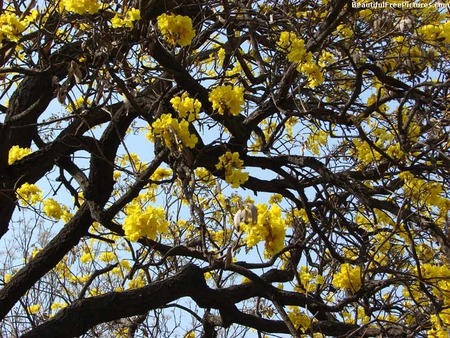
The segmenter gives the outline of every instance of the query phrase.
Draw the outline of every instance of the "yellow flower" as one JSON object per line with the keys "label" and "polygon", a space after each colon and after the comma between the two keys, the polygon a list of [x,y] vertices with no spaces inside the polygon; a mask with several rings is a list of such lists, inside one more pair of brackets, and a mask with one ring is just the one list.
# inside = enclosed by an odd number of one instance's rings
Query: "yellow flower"
{"label": "yellow flower", "polygon": [[91,101],[88,99],[83,98],[85,97],[80,97],[74,101],[73,104],[68,105],[66,108],[67,111],[71,113],[72,113],[77,110],[77,109],[82,108],[91,104]]}
{"label": "yellow flower", "polygon": [[300,63],[298,67],[297,66],[297,71],[307,76],[308,80],[308,85],[311,89],[323,83],[324,81],[324,77],[322,72],[320,68],[316,63],[312,61],[309,61],[304,63]]}
{"label": "yellow flower", "polygon": [[287,57],[289,61],[298,63],[297,71],[307,76],[308,80],[308,86],[312,88],[323,83],[324,77],[320,67],[313,61],[313,53],[306,51],[306,45],[304,40],[299,38],[292,32],[283,32],[280,34],[280,38],[277,43],[280,48],[288,52]]}
{"label": "yellow flower", "polygon": [[323,284],[324,280],[323,276],[319,275],[318,276],[317,270],[311,270],[310,268],[306,266],[302,266],[299,272],[300,281],[303,287],[303,289],[297,288],[300,289],[295,291],[302,292],[313,292],[316,288],[318,284]]}
{"label": "yellow flower", "polygon": [[277,193],[272,195],[271,196],[269,200],[269,203],[273,204],[277,203],[281,203],[283,199],[283,196],[280,194]]}
{"label": "yellow flower", "polygon": [[347,289],[353,292],[358,291],[361,287],[362,283],[361,278],[361,267],[352,267],[347,263],[343,263],[341,267],[340,271],[334,275],[333,280],[333,285],[340,289]]}
{"label": "yellow flower", "polygon": [[151,140],[155,137],[158,137],[164,140],[164,142],[167,147],[178,146],[182,145],[189,148],[194,148],[198,141],[197,136],[189,133],[189,122],[183,119],[180,120],[180,121],[172,117],[171,114],[162,114],[156,121],[152,123],[153,132],[148,134],[145,136]]}
{"label": "yellow flower", "polygon": [[139,10],[135,8],[131,8],[131,9],[127,11],[125,15],[118,13],[116,13],[114,17],[111,19],[111,23],[113,28],[119,28],[124,27],[129,28],[133,28],[134,24],[133,23],[141,18]]}
{"label": "yellow flower", "polygon": [[140,10],[135,8],[131,8],[126,14],[126,18],[132,21],[136,21],[140,19],[141,18],[140,14]]}
{"label": "yellow flower", "polygon": [[8,164],[10,165],[14,163],[15,161],[19,160],[28,155],[32,152],[31,148],[20,148],[19,146],[15,145],[9,150],[8,159]]}
{"label": "yellow flower", "polygon": [[159,181],[168,178],[172,175],[172,170],[170,169],[158,167],[152,175],[151,178],[151,180],[155,181]]}
{"label": "yellow flower", "polygon": [[248,180],[249,173],[245,172],[242,172],[243,165],[243,161],[239,157],[239,153],[236,152],[232,153],[228,151],[223,155],[219,157],[219,163],[216,164],[216,168],[220,170],[222,168],[225,172],[225,181],[233,186],[231,188],[237,188]]}
{"label": "yellow flower", "polygon": [[288,315],[292,322],[296,327],[297,328],[303,332],[307,332],[306,331],[311,325],[311,320],[304,312],[299,310],[300,309],[296,306],[289,306],[288,308],[292,310],[288,312]]}
{"label": "yellow flower", "polygon": [[103,252],[98,258],[99,261],[107,263],[112,262],[117,260],[116,255],[112,252]]}
{"label": "yellow flower", "polygon": [[38,304],[34,304],[36,305],[32,305],[28,307],[28,312],[31,314],[35,314],[40,311],[41,306]]}
{"label": "yellow flower", "polygon": [[65,222],[67,223],[73,215],[66,209],[68,208],[64,205],[60,205],[58,202],[51,198],[48,199],[44,201],[44,206],[43,210],[45,214],[49,217],[56,219],[54,220],[58,220],[62,219]]}
{"label": "yellow flower", "polygon": [[293,32],[283,32],[280,34],[280,38],[277,43],[279,47],[280,47],[288,52],[287,57],[289,61],[293,62],[297,62],[310,61],[312,58],[312,54],[309,52],[307,52],[305,42],[303,39],[299,39]]}
{"label": "yellow flower", "polygon": [[199,100],[188,97],[186,93],[183,93],[181,97],[176,96],[170,100],[173,108],[179,113],[179,117],[186,118],[190,122],[198,118],[198,114],[201,108],[201,104]]}
{"label": "yellow flower", "polygon": [[25,21],[18,18],[15,14],[6,12],[0,15],[0,41],[5,40],[18,41],[21,33],[25,30],[26,26]]}
{"label": "yellow flower", "polygon": [[277,43],[278,46],[282,49],[287,50],[291,49],[293,44],[295,43],[299,43],[296,41],[299,40],[295,34],[296,33],[283,31],[282,33],[281,31],[280,37]]}
{"label": "yellow flower", "polygon": [[172,44],[175,45],[185,46],[190,44],[192,40],[195,35],[195,31],[192,26],[192,21],[189,17],[185,16],[170,14],[171,15],[163,14],[157,18],[158,27],[162,34],[164,38]]}
{"label": "yellow flower", "polygon": [[139,270],[139,272],[136,277],[136,278],[130,281],[128,285],[128,289],[136,289],[144,286],[148,283],[146,283],[145,275],[142,270]]}
{"label": "yellow flower", "polygon": [[4,275],[4,282],[7,283],[10,281],[13,275],[8,273]]}
{"label": "yellow flower", "polygon": [[219,114],[223,115],[229,113],[235,116],[240,114],[243,108],[244,102],[244,88],[236,86],[227,85],[225,86],[220,86],[213,89],[209,95],[209,100],[212,104],[213,109],[218,110]]}
{"label": "yellow flower", "polygon": [[49,199],[44,202],[44,213],[48,216],[56,219],[60,219],[62,215],[63,211],[63,210],[59,203],[50,197]]}
{"label": "yellow flower", "polygon": [[33,205],[42,200],[42,190],[34,184],[24,183],[21,187],[16,190],[16,196],[25,204],[29,204]]}
{"label": "yellow flower", "polygon": [[247,234],[245,240],[248,247],[252,247],[262,241],[265,241],[265,247],[264,254],[266,258],[269,258],[280,251],[284,246],[284,241],[286,233],[286,223],[282,216],[282,209],[276,204],[272,204],[270,207],[266,204],[257,204],[258,214],[258,218],[256,224],[250,223],[241,223],[241,228]]}
{"label": "yellow flower", "polygon": [[91,261],[93,260],[93,256],[92,254],[88,252],[89,253],[85,253],[80,257],[80,261],[85,264],[86,264]]}
{"label": "yellow flower", "polygon": [[217,57],[219,61],[219,65],[222,66],[226,56],[226,52],[224,48],[220,48],[217,54]]}
{"label": "yellow flower", "polygon": [[120,268],[121,266],[124,270],[128,271],[132,269],[131,268],[130,264],[128,260],[123,260],[119,262]]}
{"label": "yellow flower", "polygon": [[157,233],[162,233],[166,231],[169,223],[166,219],[165,211],[160,207],[156,208],[152,206],[148,206],[144,211],[137,202],[133,202],[125,208],[125,212],[127,215],[123,223],[123,228],[128,239],[132,241],[136,241],[144,237],[155,240]]}
{"label": "yellow flower", "polygon": [[62,0],[62,5],[65,10],[73,12],[77,14],[86,14],[84,13],[94,14],[98,12],[100,8],[100,6],[97,1],[98,0],[75,0],[77,1],[69,0]]}
{"label": "yellow flower", "polygon": [[450,333],[450,313],[449,309],[444,309],[438,314],[434,314],[430,316],[430,321],[432,325],[432,329],[428,330],[428,337],[433,338],[448,338]]}
{"label": "yellow flower", "polygon": [[195,175],[198,181],[199,181],[207,185],[207,186],[212,187],[215,185],[215,180],[211,173],[206,169],[201,167],[195,169]]}
{"label": "yellow flower", "polygon": [[51,305],[51,309],[53,312],[57,312],[57,311],[62,309],[66,307],[67,305],[67,303],[63,302],[56,302]]}

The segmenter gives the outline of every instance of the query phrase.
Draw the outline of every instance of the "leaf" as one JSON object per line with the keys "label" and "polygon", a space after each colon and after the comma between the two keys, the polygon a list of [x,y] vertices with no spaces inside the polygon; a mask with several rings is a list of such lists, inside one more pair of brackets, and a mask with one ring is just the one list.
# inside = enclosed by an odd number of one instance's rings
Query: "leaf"
{"label": "leaf", "polygon": [[69,65],[68,68],[68,77],[69,79],[73,76],[75,80],[75,81],[78,85],[81,81],[82,79],[82,73],[80,69],[78,64],[74,61],[72,60]]}

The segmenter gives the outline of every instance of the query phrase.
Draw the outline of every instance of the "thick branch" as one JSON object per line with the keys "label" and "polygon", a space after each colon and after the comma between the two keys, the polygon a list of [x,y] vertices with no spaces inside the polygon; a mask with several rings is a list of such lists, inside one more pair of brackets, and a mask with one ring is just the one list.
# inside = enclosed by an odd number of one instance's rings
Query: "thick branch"
{"label": "thick branch", "polygon": [[[204,278],[202,270],[191,263],[183,269],[180,273],[163,281],[159,281],[142,288],[121,292],[114,292],[77,301],[61,311],[53,318],[22,336],[24,338],[53,336],[62,337],[71,337],[83,334],[92,327],[101,323],[145,313],[153,309],[159,308],[182,297],[189,296],[202,308],[215,308],[220,311],[222,319],[220,325],[227,327],[234,323],[243,325],[267,332],[290,333],[283,321],[270,320],[244,313],[238,310],[231,299],[220,290],[214,290],[208,287]],[[314,332],[321,332],[327,335],[345,334],[351,332],[355,332],[360,328],[356,325],[326,321],[313,323]],[[378,335],[380,330],[367,330],[362,334],[354,335],[368,337]]]}

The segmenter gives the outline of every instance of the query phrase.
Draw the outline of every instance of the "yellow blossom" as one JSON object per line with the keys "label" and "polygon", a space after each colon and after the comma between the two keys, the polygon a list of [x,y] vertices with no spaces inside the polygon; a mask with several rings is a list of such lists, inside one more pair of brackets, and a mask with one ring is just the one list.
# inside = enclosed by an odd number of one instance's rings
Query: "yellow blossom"
{"label": "yellow blossom", "polygon": [[296,290],[296,291],[303,292],[313,292],[316,288],[318,284],[323,284],[324,280],[323,276],[319,275],[318,276],[317,270],[313,270],[306,266],[302,266],[299,272],[300,281],[303,287],[303,289]]}
{"label": "yellow blossom", "polygon": [[16,196],[24,203],[33,205],[42,200],[42,190],[34,184],[25,183],[21,185],[21,187],[16,190]]}
{"label": "yellow blossom", "polygon": [[139,9],[133,8],[129,9],[124,15],[117,13],[115,15],[111,20],[111,24],[113,28],[119,28],[124,27],[129,28],[133,28],[134,24],[134,22],[140,19],[141,18]]}
{"label": "yellow blossom", "polygon": [[213,89],[209,95],[209,100],[212,104],[213,109],[217,110],[221,115],[227,114],[231,114],[235,116],[240,114],[243,108],[244,102],[244,88],[236,86],[227,85],[225,86],[220,86]]}
{"label": "yellow blossom", "polygon": [[126,206],[125,211],[127,215],[123,223],[123,228],[128,239],[132,241],[136,241],[144,237],[155,240],[157,233],[162,233],[166,231],[169,223],[166,219],[165,211],[160,207],[156,208],[152,206],[148,206],[144,211],[139,204],[133,201],[130,205]]}
{"label": "yellow blossom", "polygon": [[170,169],[158,167],[155,171],[151,176],[151,180],[155,181],[159,181],[170,177],[172,174],[172,170]]}
{"label": "yellow blossom", "polygon": [[100,5],[99,5],[97,0],[75,0],[77,1],[69,0],[62,0],[61,4],[64,9],[78,14],[86,14],[84,13],[94,14],[98,12],[100,8]]}
{"label": "yellow blossom", "polygon": [[183,93],[181,97],[177,96],[173,97],[170,102],[175,110],[179,112],[179,117],[183,118],[187,118],[188,122],[191,122],[198,118],[198,114],[201,108],[201,104],[199,100],[188,97],[187,93]]}
{"label": "yellow blossom", "polygon": [[347,263],[342,264],[339,272],[334,275],[333,280],[333,285],[340,289],[347,289],[352,292],[356,292],[360,289],[362,284],[361,277],[361,267],[352,267]]}
{"label": "yellow blossom", "polygon": [[71,104],[67,106],[66,105],[66,110],[71,113],[74,113],[77,109],[82,108],[83,108],[90,105],[91,103],[91,101],[90,100],[83,97],[80,97],[77,99]]}
{"label": "yellow blossom", "polygon": [[236,152],[232,153],[228,151],[223,155],[219,157],[219,163],[215,164],[217,169],[223,169],[225,172],[225,181],[233,186],[231,188],[237,188],[248,180],[249,174],[246,172],[242,172],[243,165],[243,161],[239,157],[239,153]]}
{"label": "yellow blossom", "polygon": [[13,275],[8,273],[4,275],[4,282],[7,283],[10,281]]}
{"label": "yellow blossom", "polygon": [[130,262],[127,260],[121,260],[119,264],[121,268],[122,268],[127,271],[129,271],[131,269]]}
{"label": "yellow blossom", "polygon": [[162,138],[164,142],[167,147],[178,146],[182,145],[189,148],[194,148],[198,141],[197,135],[189,133],[189,122],[184,119],[178,120],[172,117],[171,114],[162,114],[156,121],[152,123],[152,133],[147,134],[146,137],[152,140],[156,137]]}
{"label": "yellow blossom", "polygon": [[53,312],[57,312],[57,311],[62,309],[66,307],[67,305],[67,303],[63,302],[55,302],[50,306],[52,307],[50,307]]}
{"label": "yellow blossom", "polygon": [[41,307],[41,305],[39,304],[36,304],[32,305],[28,307],[28,311],[30,314],[34,314],[38,313]]}
{"label": "yellow blossom", "polygon": [[174,45],[178,44],[181,46],[185,46],[190,44],[192,40],[195,35],[195,31],[192,26],[192,21],[189,17],[185,16],[170,14],[163,14],[157,17],[158,28],[161,32],[164,38],[172,44]]}
{"label": "yellow blossom", "polygon": [[44,206],[43,210],[45,214],[49,217],[56,219],[54,220],[58,220],[62,219],[65,222],[67,223],[73,215],[69,212],[67,206],[59,204],[56,200],[50,198],[48,199],[43,201]]}
{"label": "yellow blossom", "polygon": [[6,12],[0,15],[0,41],[5,40],[18,41],[21,33],[25,30],[26,26],[25,21],[20,19],[13,13]]}
{"label": "yellow blossom", "polygon": [[103,253],[99,255],[98,260],[105,263],[109,263],[117,260],[116,256],[113,252],[107,251],[108,252],[103,252]]}
{"label": "yellow blossom", "polygon": [[32,152],[31,148],[22,148],[16,145],[15,145],[9,150],[8,159],[8,164],[10,165],[28,155]]}
{"label": "yellow blossom", "polygon": [[92,261],[93,260],[93,256],[89,251],[88,253],[84,253],[80,258],[80,261],[85,264],[87,264],[87,263]]}
{"label": "yellow blossom", "polygon": [[128,289],[135,289],[140,288],[146,285],[146,282],[145,275],[142,270],[140,270],[136,277],[132,280],[130,281],[128,285]]}
{"label": "yellow blossom", "polygon": [[299,72],[307,76],[308,80],[308,85],[311,89],[323,83],[324,81],[324,77],[322,72],[320,68],[316,63],[312,61],[309,61],[304,63],[300,63],[297,69]]}
{"label": "yellow blossom", "polygon": [[306,331],[311,325],[311,320],[304,312],[299,310],[300,309],[296,306],[287,306],[290,310],[288,313],[289,318],[296,327],[297,328],[303,332],[307,332]]}
{"label": "yellow blossom", "polygon": [[60,219],[63,212],[63,210],[59,203],[54,200],[55,199],[50,198],[44,202],[44,211],[47,216],[57,219]]}
{"label": "yellow blossom", "polygon": [[306,45],[304,40],[297,37],[295,33],[285,31],[281,33],[277,44],[282,50],[287,51],[287,58],[289,61],[298,63],[297,71],[305,75],[308,80],[307,86],[313,88],[323,83],[324,79],[323,73],[320,67],[313,60],[313,54],[306,49]]}
{"label": "yellow blossom", "polygon": [[265,241],[265,248],[264,253],[266,258],[269,258],[280,251],[284,246],[284,241],[286,233],[286,223],[282,216],[282,209],[276,204],[272,204],[270,207],[266,204],[257,204],[258,214],[258,218],[256,224],[250,223],[241,223],[241,227],[246,235],[245,241],[248,247],[252,247],[262,241]]}
{"label": "yellow blossom", "polygon": [[216,181],[212,175],[207,169],[201,167],[195,169],[195,175],[198,181],[199,181],[205,184],[210,187],[212,187],[214,186]]}

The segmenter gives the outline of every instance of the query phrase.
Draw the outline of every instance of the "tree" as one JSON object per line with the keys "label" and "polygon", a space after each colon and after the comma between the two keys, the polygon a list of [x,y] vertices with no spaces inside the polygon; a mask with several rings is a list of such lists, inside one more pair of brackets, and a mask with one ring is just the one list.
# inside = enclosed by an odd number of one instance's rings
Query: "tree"
{"label": "tree", "polygon": [[1,2],[0,51],[3,117],[0,132],[0,225],[2,265],[0,269],[0,331],[4,337],[168,337],[174,335],[190,337],[241,337],[255,330],[258,336],[421,337],[447,337],[450,327],[450,234],[448,228],[450,156],[448,101],[450,24],[445,6],[432,2],[307,1],[218,1],[182,0],[152,1],[49,0],[44,2],[12,0]]}

